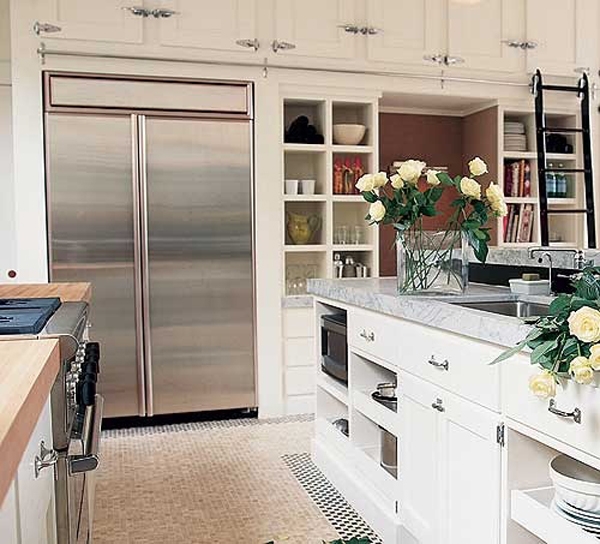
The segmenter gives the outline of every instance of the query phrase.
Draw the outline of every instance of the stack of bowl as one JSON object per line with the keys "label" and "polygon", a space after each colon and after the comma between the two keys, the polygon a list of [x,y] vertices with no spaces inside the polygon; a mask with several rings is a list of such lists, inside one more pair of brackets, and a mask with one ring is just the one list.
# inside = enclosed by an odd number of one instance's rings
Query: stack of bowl
{"label": "stack of bowl", "polygon": [[555,495],[552,508],[557,514],[590,533],[600,536],[600,471],[565,455],[559,455],[550,461],[550,476],[555,489]]}

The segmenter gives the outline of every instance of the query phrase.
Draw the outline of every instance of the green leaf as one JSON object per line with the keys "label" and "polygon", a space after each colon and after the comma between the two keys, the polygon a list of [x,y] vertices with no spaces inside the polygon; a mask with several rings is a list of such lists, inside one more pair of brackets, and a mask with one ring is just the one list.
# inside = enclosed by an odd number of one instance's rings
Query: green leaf
{"label": "green leaf", "polygon": [[434,205],[432,204],[421,207],[421,213],[426,216],[431,217],[432,217],[437,215],[437,211]]}
{"label": "green leaf", "polygon": [[527,344],[527,340],[525,339],[512,348],[504,352],[491,362],[490,361],[489,365],[494,365],[510,358],[520,352],[525,348]]}
{"label": "green leaf", "polygon": [[374,193],[365,191],[361,193],[363,197],[367,202],[372,203],[376,202],[378,200],[378,196]]}
{"label": "green leaf", "polygon": [[567,295],[561,295],[554,299],[551,303],[549,307],[549,313],[554,316],[558,316],[559,315],[570,308],[571,300],[571,296]]}
{"label": "green leaf", "polygon": [[[438,202],[442,195],[443,195],[444,189],[445,188],[439,187],[435,187],[429,190],[429,196],[430,200],[434,203]],[[440,175],[441,174],[438,174],[438,179]]]}
{"label": "green leaf", "polygon": [[530,357],[532,363],[538,363],[548,356],[551,351],[558,349],[558,342],[556,338],[549,340],[542,343],[533,350]]}
{"label": "green leaf", "polygon": [[437,173],[437,177],[443,185],[449,186],[454,185],[454,183],[452,179],[448,174],[444,172]]}

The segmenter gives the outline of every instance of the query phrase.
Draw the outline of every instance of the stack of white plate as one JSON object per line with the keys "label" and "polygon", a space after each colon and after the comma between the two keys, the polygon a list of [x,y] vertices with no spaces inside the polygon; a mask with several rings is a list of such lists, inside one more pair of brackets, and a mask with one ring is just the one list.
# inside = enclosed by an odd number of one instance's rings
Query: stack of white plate
{"label": "stack of white plate", "polygon": [[527,151],[527,140],[525,132],[525,127],[524,123],[516,121],[506,121],[504,124],[504,146],[506,151]]}
{"label": "stack of white plate", "polygon": [[555,496],[552,508],[557,514],[588,532],[600,536],[600,471],[564,455],[559,455],[550,462],[550,474],[555,490]]}

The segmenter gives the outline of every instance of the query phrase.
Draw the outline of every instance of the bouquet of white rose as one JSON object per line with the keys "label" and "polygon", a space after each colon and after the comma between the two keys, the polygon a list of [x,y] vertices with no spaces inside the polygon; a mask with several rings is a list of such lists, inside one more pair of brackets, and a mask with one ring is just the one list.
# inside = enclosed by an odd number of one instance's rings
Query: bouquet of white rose
{"label": "bouquet of white rose", "polygon": [[540,398],[550,398],[556,396],[556,386],[560,378],[573,379],[580,384],[587,385],[595,381],[595,372],[600,371],[600,267],[591,267],[584,270],[578,278],[573,281],[574,293],[560,295],[551,303],[548,316],[540,318],[535,322],[534,327],[524,340],[516,346],[500,355],[492,364],[508,359],[526,347],[531,348],[530,361],[542,369],[541,373],[535,375],[530,379],[529,386],[531,391]]}

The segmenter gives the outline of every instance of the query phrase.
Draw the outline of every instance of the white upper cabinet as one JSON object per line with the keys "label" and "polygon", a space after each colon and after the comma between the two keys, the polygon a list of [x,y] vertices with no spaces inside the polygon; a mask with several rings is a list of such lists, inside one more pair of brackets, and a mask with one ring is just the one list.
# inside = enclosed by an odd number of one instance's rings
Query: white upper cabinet
{"label": "white upper cabinet", "polygon": [[143,43],[143,25],[144,17],[136,15],[127,9],[133,5],[142,5],[141,1],[136,4],[130,0],[45,0],[38,4],[43,7],[38,13],[38,23],[59,27],[57,29],[41,30],[40,37],[51,38],[130,43]]}
{"label": "white upper cabinet", "polygon": [[356,57],[359,40],[359,36],[344,29],[345,25],[353,25],[360,26],[361,21],[357,20],[356,0],[277,0],[274,4],[273,40],[269,45],[274,47],[279,55],[293,55],[309,57],[319,57],[339,59],[352,59]]}
{"label": "white upper cabinet", "polygon": [[407,63],[425,65],[436,64],[434,60],[427,60],[423,57],[434,58],[438,56],[443,57],[444,51],[443,29],[444,25],[442,0],[367,0],[366,5],[368,26],[374,33],[366,36],[368,60],[391,62],[400,64]]}
{"label": "white upper cabinet", "polygon": [[528,71],[533,72],[539,67],[543,73],[561,75],[574,75],[574,69],[581,67],[592,68],[596,52],[590,50],[593,46],[597,31],[597,11],[596,0],[562,0],[558,1],[538,0],[527,0],[527,38],[534,48],[528,50]]}
{"label": "white upper cabinet", "polygon": [[447,26],[448,43],[447,48],[447,64],[461,66],[471,69],[510,72],[525,72],[525,52],[520,46],[525,36],[525,0],[482,0],[478,2],[463,2],[456,0],[447,0],[447,9],[448,13]]}
{"label": "white upper cabinet", "polygon": [[254,52],[259,46],[258,35],[258,13],[256,0],[163,0],[160,4],[160,9],[176,12],[172,16],[160,19],[160,45],[187,47],[228,51],[245,51]]}

